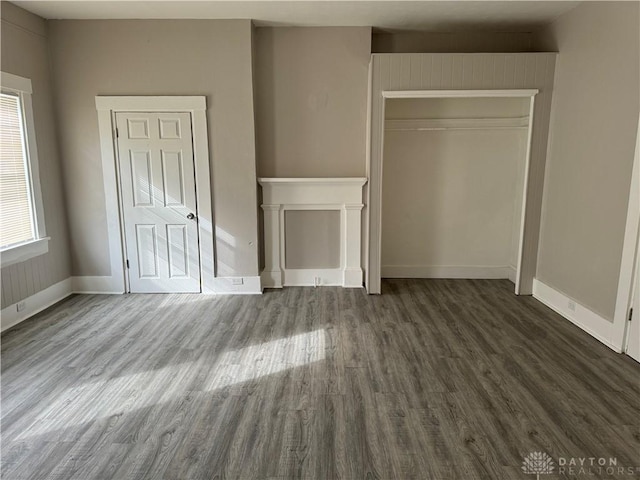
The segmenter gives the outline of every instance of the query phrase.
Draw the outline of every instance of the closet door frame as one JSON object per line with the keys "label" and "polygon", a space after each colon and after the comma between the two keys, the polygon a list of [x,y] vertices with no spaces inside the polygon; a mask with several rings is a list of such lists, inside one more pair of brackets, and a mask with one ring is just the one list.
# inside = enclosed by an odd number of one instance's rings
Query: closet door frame
{"label": "closet door frame", "polygon": [[461,98],[529,98],[529,113],[524,171],[524,183],[522,191],[522,208],[520,222],[520,232],[515,281],[515,291],[516,295],[532,293],[522,289],[523,282],[532,283],[536,271],[523,271],[523,257],[529,253],[524,248],[526,236],[537,236],[539,231],[527,231],[526,227],[527,203],[529,184],[530,162],[533,132],[535,97],[539,93],[539,89],[511,89],[489,90],[385,90],[381,91],[381,109],[376,118],[370,117],[373,122],[377,121],[377,125],[371,129],[372,143],[377,143],[377,148],[370,151],[376,151],[376,157],[370,155],[369,174],[368,203],[369,221],[368,230],[368,265],[366,277],[366,286],[369,294],[381,294],[381,278],[382,186],[385,118],[386,99]]}
{"label": "closet door frame", "polygon": [[[632,171],[624,239],[616,302],[613,325],[611,343],[616,351],[624,352],[629,341],[630,317],[630,310],[632,306],[634,281],[634,276],[640,275],[640,271],[636,271],[637,257],[640,253],[640,115],[638,121],[635,152]],[[634,312],[632,321],[640,321],[639,312]]]}

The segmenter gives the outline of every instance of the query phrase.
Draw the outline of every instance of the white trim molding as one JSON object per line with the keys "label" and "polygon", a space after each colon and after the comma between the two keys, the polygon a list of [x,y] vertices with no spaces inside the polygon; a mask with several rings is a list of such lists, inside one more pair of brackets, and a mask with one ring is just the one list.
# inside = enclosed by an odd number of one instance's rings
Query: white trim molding
{"label": "white trim molding", "polygon": [[382,91],[382,97],[387,98],[403,99],[410,98],[504,98],[527,97],[534,96],[539,93],[539,89],[506,89],[484,90],[466,90],[462,89],[460,90],[386,90]]}
{"label": "white trim molding", "polygon": [[[35,239],[22,245],[7,248],[3,254],[8,260],[2,262],[2,266],[8,266],[48,252],[48,239],[46,230],[44,206],[39,171],[39,159],[32,99],[32,84],[31,79],[0,71],[0,90],[8,91],[18,96],[20,101],[28,170],[29,193],[31,197],[34,232]],[[11,252],[12,248],[16,251]]]}
{"label": "white trim molding", "polygon": [[[530,284],[533,280],[535,268],[524,269],[524,256],[531,257],[531,253],[525,249],[525,237],[528,233],[525,227],[527,216],[527,203],[529,184],[529,175],[534,116],[535,96],[539,93],[539,89],[511,89],[507,90],[410,90],[396,91],[384,90],[380,92],[382,97],[380,131],[374,133],[375,141],[379,141],[379,146],[376,150],[378,157],[369,159],[378,163],[378,168],[370,168],[370,172],[377,172],[377,190],[369,189],[369,204],[378,206],[378,217],[369,217],[370,232],[369,245],[374,245],[375,251],[370,251],[367,286],[369,293],[381,293],[381,278],[386,276],[381,263],[381,239],[382,221],[381,217],[382,187],[382,169],[384,145],[384,131],[399,130],[487,129],[496,128],[527,128],[527,146],[525,154],[524,176],[522,188],[522,202],[519,233],[518,256],[515,272],[504,270],[500,277],[483,277],[487,273],[469,271],[469,275],[482,275],[464,277],[464,270],[442,272],[432,271],[427,268],[425,272],[426,277],[417,277],[419,271],[413,270],[414,278],[514,278],[515,294],[530,294],[530,288],[522,287],[523,284]],[[410,98],[529,98],[529,116],[513,118],[444,119],[421,119],[401,120],[385,119],[385,100],[390,99],[406,99]],[[401,274],[396,270],[390,270],[387,266],[387,275]],[[535,265],[534,261],[527,261],[528,265]]]}
{"label": "white trim molding", "polygon": [[[126,291],[124,245],[121,224],[119,184],[115,138],[115,113],[120,112],[150,111],[161,112],[187,112],[191,114],[193,133],[193,147],[196,182],[201,278],[201,288],[204,293],[215,292],[215,264],[213,227],[214,223],[212,205],[207,122],[206,117],[206,98],[202,96],[97,96],[95,99],[98,115],[107,219],[109,250],[111,270],[110,277],[98,277],[104,280],[89,281],[89,285],[102,286],[106,289],[103,293],[122,293]],[[86,287],[90,291],[94,291],[92,287]]]}
{"label": "white trim molding", "polygon": [[553,310],[610,348],[618,353],[622,353],[622,344],[615,334],[615,328],[614,323],[609,321],[600,315],[584,306],[570,297],[537,279],[534,279],[533,288],[533,297]]}
{"label": "white trim molding", "polygon": [[[6,307],[2,309],[0,316],[1,332],[21,322],[26,320],[54,304],[62,300],[72,294],[122,294],[123,292],[119,290],[120,284],[111,276],[95,277],[84,276],[82,277],[70,277],[55,284],[20,301]],[[18,304],[22,307],[18,312]]]}
{"label": "white trim molding", "polygon": [[0,250],[0,263],[2,268],[25,261],[48,252],[48,243],[51,237],[45,237],[16,245]]}
{"label": "white trim molding", "polygon": [[260,276],[246,276],[244,277],[216,277],[214,280],[214,291],[210,292],[202,292],[205,293],[226,294],[243,294],[250,295],[262,293],[262,285]]}
{"label": "white trim molding", "polygon": [[425,278],[448,279],[504,279],[515,280],[515,267],[511,266],[460,266],[438,265],[382,265],[382,278]]}
{"label": "white trim molding", "polygon": [[[639,117],[634,159],[633,163],[630,188],[622,256],[614,315],[615,341],[626,347],[627,343],[629,311],[631,307],[634,282],[634,268],[637,264],[636,256],[640,254],[639,248],[640,240],[640,119]],[[640,272],[635,272],[639,276]]]}
{"label": "white trim molding", "polygon": [[[527,146],[524,163],[524,175],[523,184],[518,188],[522,193],[522,205],[518,244],[518,260],[514,271],[492,272],[495,277],[486,277],[490,272],[465,270],[472,276],[464,276],[465,269],[438,271],[427,268],[424,272],[425,276],[418,277],[419,270],[413,270],[411,278],[513,278],[517,295],[530,293],[529,289],[521,287],[523,278],[533,280],[534,270],[523,271],[523,257],[525,253],[525,236],[527,232],[525,228],[529,182],[529,177],[535,96],[539,93],[539,89],[515,90],[422,90],[382,91],[381,130],[403,130],[410,129],[423,130],[509,128],[527,128]],[[529,116],[512,119],[433,119],[389,120],[385,119],[385,100],[397,98],[506,98],[529,98]],[[367,286],[369,293],[381,293],[380,281],[383,277],[392,275],[388,278],[401,278],[405,276],[398,270],[386,268],[387,275],[382,266],[382,169],[384,145],[384,131],[378,131],[376,137],[380,145],[377,151],[379,157],[370,159],[378,163],[378,168],[371,170],[379,172],[378,190],[369,189],[369,204],[378,205],[378,217],[369,219],[370,237],[369,242],[377,250],[369,256],[368,281]],[[374,229],[378,230],[374,236]]]}
{"label": "white trim molding", "polygon": [[[361,223],[362,217],[362,190],[367,178],[263,178],[257,179],[263,190],[263,200],[265,243],[265,268],[261,275],[263,288],[281,288],[285,286],[304,286],[337,285],[353,288],[362,287],[363,273],[361,261],[362,241]],[[286,210],[340,210],[340,267],[336,269],[287,269],[285,263],[285,214]]]}
{"label": "white trim molding", "polygon": [[31,94],[33,93],[31,80],[27,78],[5,72],[0,72],[0,83],[3,89],[7,89],[19,93]]}
{"label": "white trim molding", "polygon": [[125,293],[121,289],[121,284],[113,276],[75,276],[71,278],[71,285],[72,293],[83,294],[121,294]]}
{"label": "white trim molding", "polygon": [[[0,314],[1,331],[4,331],[33,316],[67,297],[72,294],[71,282],[71,278],[67,278],[18,302],[3,308]],[[18,312],[18,306],[23,308]]]}
{"label": "white trim molding", "polygon": [[203,96],[96,96],[96,110],[129,111],[167,112],[176,111],[187,111],[206,110],[206,98]]}
{"label": "white trim molding", "polygon": [[344,273],[342,269],[320,268],[315,269],[283,269],[283,286],[344,286]]}

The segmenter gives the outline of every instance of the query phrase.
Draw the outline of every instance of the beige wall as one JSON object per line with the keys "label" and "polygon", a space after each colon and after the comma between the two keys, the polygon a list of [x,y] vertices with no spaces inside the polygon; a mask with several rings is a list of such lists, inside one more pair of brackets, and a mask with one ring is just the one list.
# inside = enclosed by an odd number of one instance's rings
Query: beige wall
{"label": "beige wall", "polygon": [[32,82],[33,92],[32,96],[36,136],[39,158],[39,167],[47,233],[51,237],[48,254],[2,269],[2,308],[15,303],[69,277],[70,269],[68,232],[61,175],[61,170],[53,111],[47,44],[46,26],[44,20],[9,3],[1,2],[1,71],[29,78]]}
{"label": "beige wall", "polygon": [[500,53],[509,52],[532,52],[532,34],[527,32],[407,32],[405,33],[374,33],[372,37],[372,53],[471,53],[496,52]]}
{"label": "beige wall", "polygon": [[[489,267],[512,268],[514,273],[517,262],[524,164],[526,149],[527,129],[385,131],[382,212],[382,276],[429,276],[434,267],[463,267],[480,275]],[[529,99],[425,99],[387,100],[385,113],[387,119],[453,118],[516,118],[528,115]]]}
{"label": "beige wall", "polygon": [[286,246],[285,259],[285,265],[287,269],[334,268],[340,268],[340,212],[336,210],[330,211],[317,210],[317,211],[290,210],[285,212],[285,242]]}
{"label": "beige wall", "polygon": [[[359,27],[315,28],[255,28],[257,157],[259,177],[343,177],[366,176],[366,135],[368,80],[368,68],[370,56],[371,29]],[[339,242],[331,242],[325,246],[325,238],[303,234],[311,231],[334,232],[335,219],[331,212],[319,212],[312,214],[303,212],[298,214],[287,238],[290,247],[287,251],[287,261],[294,266],[312,265],[321,268],[330,268],[339,256]],[[311,258],[305,257],[314,252]]]}
{"label": "beige wall", "polygon": [[256,173],[251,41],[251,22],[244,20],[158,20],[108,20],[104,21],[50,21],[50,35],[60,139],[65,175],[73,255],[73,275],[97,276],[110,274],[105,216],[105,210],[95,95],[207,95],[214,217],[216,230],[217,270],[220,276],[258,275]]}
{"label": "beige wall", "polygon": [[371,28],[256,28],[256,48],[258,171],[262,177],[318,177],[363,176],[366,168],[365,150],[368,80],[368,67],[370,56]]}
{"label": "beige wall", "polygon": [[637,2],[586,2],[560,18],[539,36],[539,48],[559,51],[554,91],[549,155],[545,183],[543,213],[537,276],[541,281],[553,287],[609,320],[613,318],[620,264],[639,109],[639,61],[640,55],[639,6]]}

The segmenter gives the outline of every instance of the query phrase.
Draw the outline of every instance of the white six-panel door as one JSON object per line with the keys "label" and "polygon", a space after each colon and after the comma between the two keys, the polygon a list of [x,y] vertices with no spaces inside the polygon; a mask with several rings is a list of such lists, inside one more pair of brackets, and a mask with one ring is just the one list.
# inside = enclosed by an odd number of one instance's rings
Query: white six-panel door
{"label": "white six-panel door", "polygon": [[117,136],[124,228],[129,277],[129,291],[137,293],[183,293],[200,291],[200,277],[196,199],[191,120],[189,113],[127,113],[116,113]]}

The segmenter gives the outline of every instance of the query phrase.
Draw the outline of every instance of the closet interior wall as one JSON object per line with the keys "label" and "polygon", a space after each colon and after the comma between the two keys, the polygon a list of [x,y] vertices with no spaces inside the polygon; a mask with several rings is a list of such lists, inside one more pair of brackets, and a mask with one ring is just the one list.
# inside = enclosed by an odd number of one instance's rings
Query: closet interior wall
{"label": "closet interior wall", "polygon": [[382,199],[382,276],[386,278],[508,278],[515,282],[521,221],[530,103],[529,98],[408,98],[387,100],[385,111],[384,156]]}

